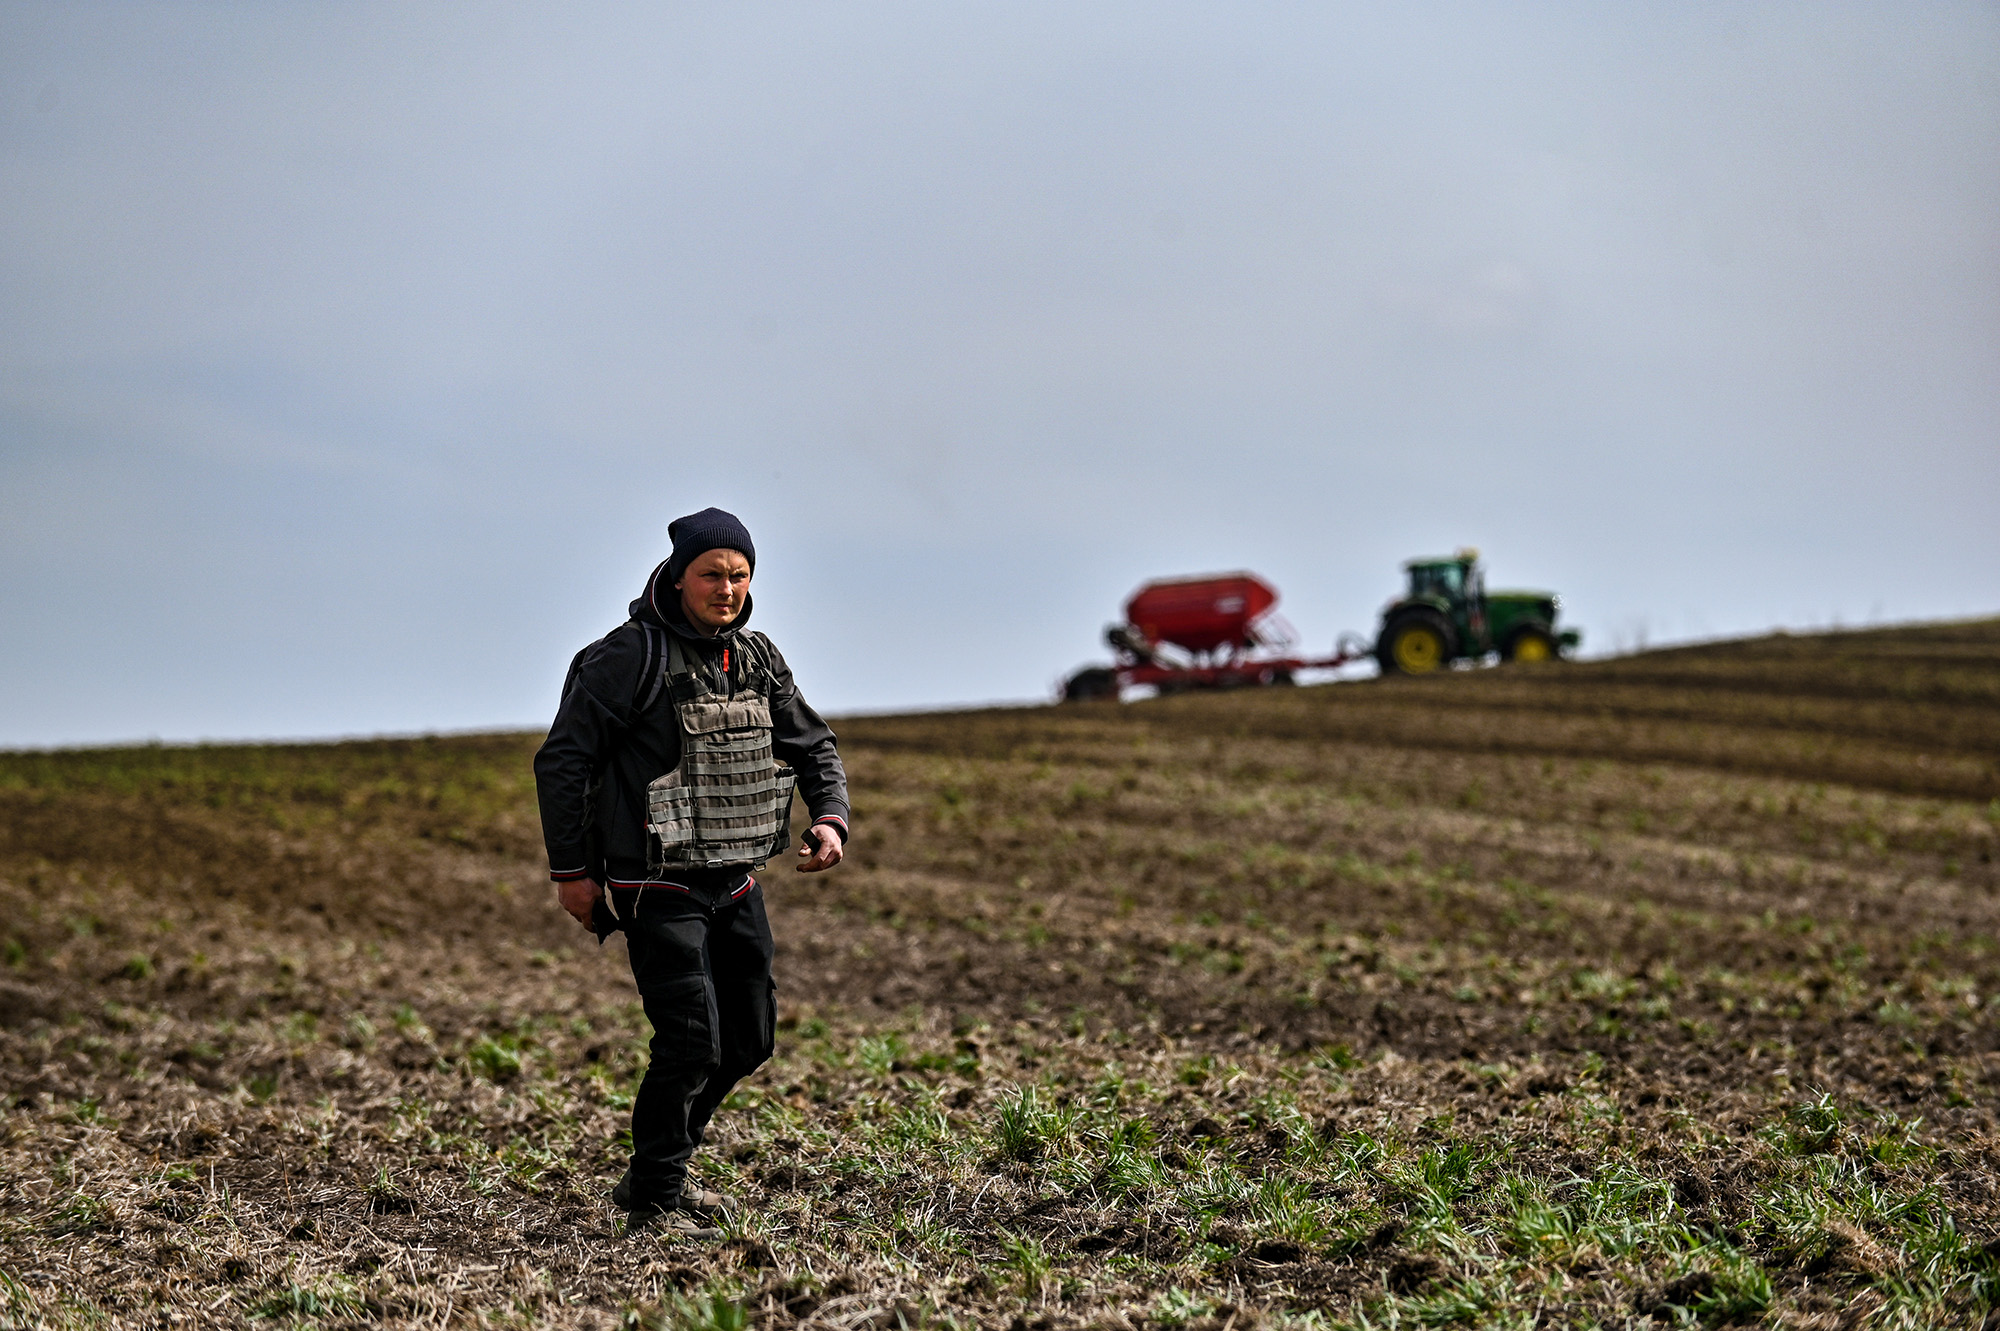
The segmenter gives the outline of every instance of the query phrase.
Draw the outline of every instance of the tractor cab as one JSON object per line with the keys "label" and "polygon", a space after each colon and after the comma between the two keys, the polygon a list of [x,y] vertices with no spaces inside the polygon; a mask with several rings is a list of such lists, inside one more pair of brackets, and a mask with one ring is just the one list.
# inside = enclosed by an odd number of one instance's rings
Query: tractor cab
{"label": "tractor cab", "polygon": [[1405,566],[1409,576],[1408,600],[1433,599],[1456,604],[1466,597],[1468,588],[1479,576],[1474,552],[1467,551],[1452,559],[1408,561]]}
{"label": "tractor cab", "polygon": [[1558,631],[1554,625],[1560,600],[1552,593],[1536,591],[1487,592],[1478,550],[1466,548],[1449,557],[1415,559],[1405,563],[1409,581],[1406,593],[1386,605],[1375,651],[1382,673],[1423,674],[1447,667],[1454,661],[1476,661],[1497,650],[1503,661],[1539,661],[1558,658],[1581,640],[1575,631]]}

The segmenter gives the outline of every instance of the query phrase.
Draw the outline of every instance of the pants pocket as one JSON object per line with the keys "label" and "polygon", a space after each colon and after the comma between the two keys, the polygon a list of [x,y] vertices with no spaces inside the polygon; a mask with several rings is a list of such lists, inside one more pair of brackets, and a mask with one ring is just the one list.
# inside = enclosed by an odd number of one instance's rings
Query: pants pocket
{"label": "pants pocket", "polygon": [[707,976],[695,975],[663,981],[642,995],[643,1008],[655,1031],[649,1046],[653,1071],[666,1076],[689,1073],[705,1075],[722,1061],[713,991]]}

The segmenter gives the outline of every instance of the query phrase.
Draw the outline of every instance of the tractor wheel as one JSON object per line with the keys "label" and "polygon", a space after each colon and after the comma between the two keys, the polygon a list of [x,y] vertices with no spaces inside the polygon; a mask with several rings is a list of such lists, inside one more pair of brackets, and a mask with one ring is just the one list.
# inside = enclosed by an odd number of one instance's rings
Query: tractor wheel
{"label": "tractor wheel", "polygon": [[1063,685],[1061,697],[1063,702],[1080,702],[1104,699],[1116,700],[1119,693],[1117,671],[1102,667],[1089,667],[1080,670],[1067,679]]}
{"label": "tractor wheel", "polygon": [[1537,628],[1530,627],[1519,630],[1509,638],[1502,652],[1503,660],[1510,662],[1535,663],[1557,659],[1559,655],[1558,645],[1549,634]]}
{"label": "tractor wheel", "polygon": [[1454,635],[1449,624],[1442,616],[1427,610],[1412,610],[1396,617],[1384,629],[1377,646],[1377,658],[1382,672],[1415,675],[1431,673],[1444,668],[1455,655]]}

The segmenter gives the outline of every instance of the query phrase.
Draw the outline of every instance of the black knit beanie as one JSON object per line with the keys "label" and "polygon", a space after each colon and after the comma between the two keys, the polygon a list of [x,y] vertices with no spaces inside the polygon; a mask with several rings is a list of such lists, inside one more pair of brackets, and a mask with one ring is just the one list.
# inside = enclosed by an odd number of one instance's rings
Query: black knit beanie
{"label": "black knit beanie", "polygon": [[733,514],[711,507],[675,520],[669,524],[668,533],[674,547],[667,563],[668,581],[672,585],[681,581],[689,564],[707,551],[720,548],[735,550],[743,554],[754,572],[756,557],[754,546],[747,528]]}

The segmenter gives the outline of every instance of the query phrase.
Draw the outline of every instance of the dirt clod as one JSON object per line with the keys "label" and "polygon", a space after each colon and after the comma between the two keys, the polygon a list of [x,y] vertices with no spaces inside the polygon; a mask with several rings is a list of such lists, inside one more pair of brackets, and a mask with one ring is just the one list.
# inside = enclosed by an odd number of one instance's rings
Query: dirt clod
{"label": "dirt clod", "polygon": [[1431,1254],[1398,1254],[1385,1272],[1385,1283],[1392,1293],[1407,1295],[1420,1292],[1444,1274],[1445,1268],[1442,1260]]}
{"label": "dirt clod", "polygon": [[1298,1262],[1306,1258],[1306,1250],[1301,1244],[1288,1240],[1269,1240],[1258,1243],[1245,1254],[1255,1261],[1270,1264],[1285,1264]]}
{"label": "dirt clod", "polygon": [[1692,1308],[1715,1291],[1717,1282],[1713,1272],[1701,1270],[1687,1273],[1653,1289],[1642,1291],[1635,1301],[1635,1308],[1641,1315],[1658,1316],[1674,1308]]}

